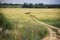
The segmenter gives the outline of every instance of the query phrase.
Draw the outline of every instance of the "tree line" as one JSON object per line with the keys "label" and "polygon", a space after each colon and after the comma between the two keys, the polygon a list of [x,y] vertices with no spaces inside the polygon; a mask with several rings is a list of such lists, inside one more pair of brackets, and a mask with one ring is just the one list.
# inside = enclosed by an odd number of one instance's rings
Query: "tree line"
{"label": "tree line", "polygon": [[0,8],[3,7],[4,8],[8,8],[6,7],[11,8],[60,8],[60,4],[47,4],[39,3],[37,4],[38,3],[34,4],[31,3],[27,4],[29,3],[20,4],[16,4],[8,3],[10,4],[6,3],[2,3],[4,4],[0,3]]}

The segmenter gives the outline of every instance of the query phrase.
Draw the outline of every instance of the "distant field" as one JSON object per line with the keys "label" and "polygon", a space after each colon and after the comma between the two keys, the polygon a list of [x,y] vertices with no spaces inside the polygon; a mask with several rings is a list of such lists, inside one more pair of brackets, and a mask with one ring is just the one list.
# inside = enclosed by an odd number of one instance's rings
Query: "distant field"
{"label": "distant field", "polygon": [[[14,18],[18,18],[19,19],[20,18],[24,20],[25,21],[29,20],[30,18],[26,15],[23,13],[31,12],[31,14],[38,18],[38,19],[49,23],[50,24],[52,24],[59,27],[60,25],[59,26],[60,22],[60,9],[54,8],[56,9],[38,9],[30,8],[32,9],[26,8],[22,9],[24,8],[2,8],[2,12],[8,16],[6,17],[12,18],[10,17]],[[57,22],[56,23],[56,24],[53,23]]]}
{"label": "distant field", "polygon": [[[36,37],[36,35],[39,35],[37,36],[38,38],[37,39],[40,40],[40,38],[39,37],[42,37],[47,35],[46,29],[45,26],[41,25],[32,20],[28,15],[24,14],[28,12],[31,12],[31,15],[34,15],[35,17],[41,21],[45,22],[54,26],[59,27],[60,28],[60,9],[55,8],[55,9],[45,9],[43,8],[43,9],[41,8],[41,9],[37,9],[37,8],[24,8],[24,9],[23,8],[1,8],[1,11],[4,14],[5,17],[7,17],[14,26],[17,33],[20,33],[18,35],[20,35],[21,36],[22,35],[23,38],[24,38],[24,35],[29,38],[27,38],[29,40],[30,37],[32,38],[30,40],[34,39],[35,40],[34,38]],[[15,32],[13,32],[13,35]],[[32,30],[34,30],[32,31]],[[33,31],[34,31],[34,32]],[[33,32],[33,33],[32,33]],[[21,34],[21,35],[20,34]]]}
{"label": "distant field", "polygon": [[[57,15],[60,15],[60,9],[55,8],[57,9],[38,9],[30,8],[32,9],[26,8],[22,9],[24,8],[2,8],[3,13],[8,14],[6,15],[14,17],[13,16],[13,15],[18,16],[16,15],[25,17],[26,15],[23,13],[30,12],[31,12],[31,14],[41,19],[42,18],[59,18],[60,16]],[[10,14],[11,15],[9,15],[9,14]]]}

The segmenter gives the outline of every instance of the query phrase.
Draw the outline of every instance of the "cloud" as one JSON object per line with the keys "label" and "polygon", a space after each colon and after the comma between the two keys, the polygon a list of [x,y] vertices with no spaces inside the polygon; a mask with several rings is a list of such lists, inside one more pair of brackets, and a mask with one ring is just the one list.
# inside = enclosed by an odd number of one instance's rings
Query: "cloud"
{"label": "cloud", "polygon": [[60,5],[60,0],[0,0],[0,2],[5,3],[19,3],[17,4],[22,3],[26,3],[24,2],[29,3],[39,3],[50,4],[58,4],[59,3]]}

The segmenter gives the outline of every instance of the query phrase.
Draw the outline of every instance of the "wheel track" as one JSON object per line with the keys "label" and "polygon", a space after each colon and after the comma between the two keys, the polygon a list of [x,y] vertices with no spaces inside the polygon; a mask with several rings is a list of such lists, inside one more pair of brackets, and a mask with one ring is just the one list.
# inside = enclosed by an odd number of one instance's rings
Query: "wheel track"
{"label": "wheel track", "polygon": [[[52,29],[56,29],[59,32],[60,35],[60,31],[59,28],[55,27],[46,23],[38,20],[37,18],[34,17],[33,15],[30,15],[30,14],[28,15],[33,20],[38,23],[43,25],[46,26],[47,29],[50,34],[50,35],[44,38],[42,40],[60,40],[60,39],[57,39],[57,37],[56,37],[57,35],[56,35],[56,32],[54,31]],[[53,28],[51,29],[51,28]]]}

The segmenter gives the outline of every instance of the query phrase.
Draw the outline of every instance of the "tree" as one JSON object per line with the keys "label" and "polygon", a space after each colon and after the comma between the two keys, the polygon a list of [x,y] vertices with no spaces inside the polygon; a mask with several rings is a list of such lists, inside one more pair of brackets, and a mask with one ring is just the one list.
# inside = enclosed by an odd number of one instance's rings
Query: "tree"
{"label": "tree", "polygon": [[29,5],[29,8],[33,8],[34,6],[31,2]]}
{"label": "tree", "polygon": [[26,3],[24,3],[23,6],[23,8],[28,8],[28,4]]}
{"label": "tree", "polygon": [[36,4],[35,3],[34,8],[38,8],[38,4]]}

